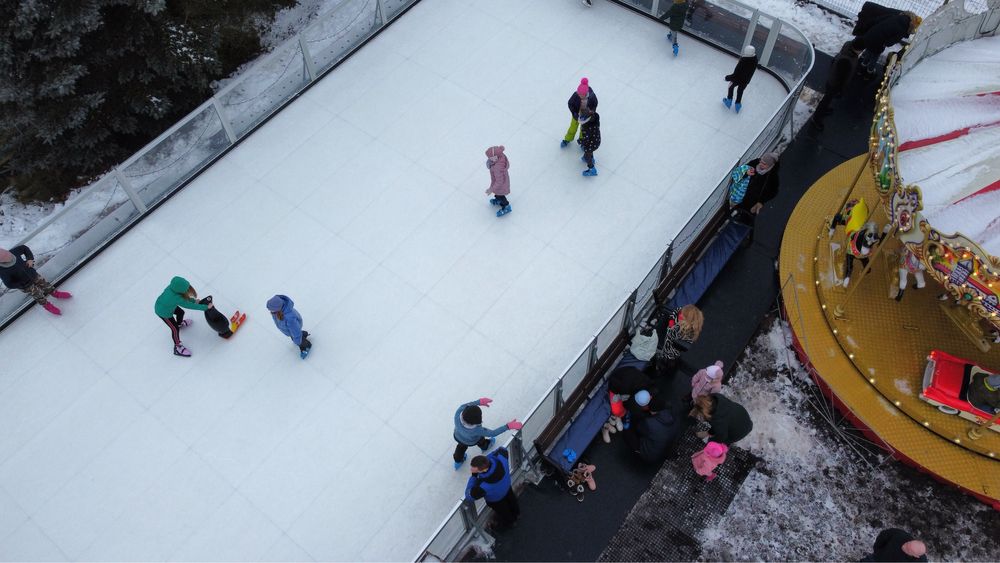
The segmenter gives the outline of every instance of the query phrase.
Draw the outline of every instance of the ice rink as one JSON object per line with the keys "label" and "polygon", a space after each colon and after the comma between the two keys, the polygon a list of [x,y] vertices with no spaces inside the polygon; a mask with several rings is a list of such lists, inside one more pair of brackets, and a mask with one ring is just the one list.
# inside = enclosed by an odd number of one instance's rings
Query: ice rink
{"label": "ice rink", "polygon": [[[411,560],[463,492],[468,469],[452,471],[452,415],[459,404],[487,395],[496,401],[483,413],[487,427],[523,417],[641,280],[675,234],[737,159],[786,95],[778,81],[760,70],[747,90],[739,116],[719,103],[736,59],[685,36],[675,59],[664,36],[668,28],[613,4],[598,2],[589,10],[577,0],[424,0],[62,285],[76,295],[56,318],[36,306],[0,334],[0,554],[3,560]],[[175,274],[185,277],[224,312],[245,309],[249,321],[229,342],[215,336],[197,311],[182,336],[193,357],[173,357],[169,331],[153,313],[153,302]],[[596,155],[599,177],[583,178],[578,147],[558,148],[569,122],[566,100],[586,75],[599,98],[603,143]],[[275,292],[292,296],[315,345],[307,361],[274,327],[263,304]],[[483,192],[489,183],[484,150],[502,143],[510,160],[512,214],[498,219]]]}

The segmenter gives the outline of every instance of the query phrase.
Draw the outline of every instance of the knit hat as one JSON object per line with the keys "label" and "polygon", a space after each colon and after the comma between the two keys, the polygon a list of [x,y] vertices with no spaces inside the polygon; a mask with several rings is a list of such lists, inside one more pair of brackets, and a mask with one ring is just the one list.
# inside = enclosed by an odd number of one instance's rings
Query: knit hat
{"label": "knit hat", "polygon": [[463,411],[461,417],[464,422],[471,425],[478,425],[482,423],[482,411],[480,407],[475,405],[469,405]]}
{"label": "knit hat", "polygon": [[987,377],[985,381],[988,385],[994,389],[1000,388],[1000,375],[991,375]]}
{"label": "knit hat", "polygon": [[646,390],[640,390],[633,395],[633,398],[638,405],[642,407],[646,406],[650,403],[651,397],[650,393]]}
{"label": "knit hat", "polygon": [[0,263],[10,263],[15,261],[16,257],[12,253],[5,249],[0,248]]}
{"label": "knit hat", "polygon": [[588,78],[584,77],[581,81],[577,89],[577,93],[580,97],[584,97],[588,95],[589,91],[589,82]]}
{"label": "knit hat", "polygon": [[728,447],[724,444],[717,442],[709,441],[704,449],[705,453],[712,457],[720,457],[728,452]]}
{"label": "knit hat", "polygon": [[274,312],[281,311],[283,307],[284,303],[280,296],[275,295],[269,299],[266,304],[268,311]]}
{"label": "knit hat", "polygon": [[710,380],[714,380],[718,378],[722,375],[722,362],[720,361],[715,364],[707,367],[706,370],[707,375]]}
{"label": "knit hat", "polygon": [[756,51],[754,46],[750,45],[748,45],[743,49],[742,54],[743,57],[751,57],[756,55]]}
{"label": "knit hat", "polygon": [[776,163],[778,158],[777,154],[773,152],[770,152],[765,154],[760,157],[760,163],[765,164],[769,167],[773,167]]}

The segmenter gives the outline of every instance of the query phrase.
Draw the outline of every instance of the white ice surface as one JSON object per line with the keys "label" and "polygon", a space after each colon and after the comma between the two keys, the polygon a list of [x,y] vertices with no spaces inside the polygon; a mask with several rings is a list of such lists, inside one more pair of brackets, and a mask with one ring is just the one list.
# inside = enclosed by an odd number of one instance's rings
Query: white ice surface
{"label": "white ice surface", "polygon": [[[662,26],[614,5],[599,3],[589,10],[577,2],[425,0],[75,275],[64,287],[75,294],[58,319],[35,307],[0,335],[0,558],[12,560],[376,560],[412,558],[460,496],[468,473],[451,470],[451,417],[458,404],[486,395],[496,399],[485,420],[495,426],[525,415],[651,267],[668,242],[728,170],[786,94],[777,81],[760,71],[746,93],[744,110],[738,117],[718,102],[736,59],[686,38],[679,59],[671,56]],[[189,360],[172,356],[166,327],[153,315],[152,302],[173,275],[183,275],[227,312],[244,308],[250,319],[230,342],[217,338],[195,311],[183,338],[194,354]],[[596,154],[600,177],[583,179],[579,149],[557,147],[569,121],[565,103],[581,76],[588,76],[600,99],[603,145]],[[274,329],[262,304],[276,291],[293,296],[316,345],[307,361]],[[510,157],[513,213],[498,220],[482,192],[488,184],[484,149],[503,143]]]}
{"label": "white ice surface", "polygon": [[995,94],[1000,91],[1000,37],[990,37],[957,44],[922,61],[900,79],[892,91],[894,118],[900,142],[925,140],[967,129],[967,133],[955,138],[900,152],[898,166],[904,181],[921,186],[925,216],[935,228],[945,233],[960,232],[978,243],[994,256],[1000,255],[1000,191],[972,195],[1000,180],[1000,95]]}

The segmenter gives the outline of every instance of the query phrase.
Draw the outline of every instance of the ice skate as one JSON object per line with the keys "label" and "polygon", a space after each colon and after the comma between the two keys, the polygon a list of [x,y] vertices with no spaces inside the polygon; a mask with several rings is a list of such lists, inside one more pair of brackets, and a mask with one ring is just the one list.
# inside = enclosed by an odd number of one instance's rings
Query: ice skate
{"label": "ice skate", "polygon": [[677,57],[679,53],[679,45],[675,42],[672,46],[673,56]]}
{"label": "ice skate", "polygon": [[742,106],[742,104],[738,102],[734,105],[735,112],[738,113],[736,114],[740,113]]}
{"label": "ice skate", "polygon": [[178,344],[180,345],[175,346],[173,350],[174,355],[185,357],[191,357],[191,351],[182,344]]}
{"label": "ice skate", "polygon": [[311,345],[310,347],[303,350],[300,350],[300,358],[304,360],[307,358],[310,353],[311,349]]}
{"label": "ice skate", "polygon": [[463,457],[461,461],[454,461],[454,470],[459,470],[464,463],[467,458],[467,454],[463,454]]}
{"label": "ice skate", "polygon": [[584,176],[589,177],[597,176],[598,174],[596,167],[592,167],[582,172],[583,177]]}
{"label": "ice skate", "polygon": [[72,297],[72,295],[70,292],[55,290],[50,294],[54,297],[58,299],[68,299]]}
{"label": "ice skate", "polygon": [[732,100],[729,98],[724,98],[723,97],[722,102],[727,108],[731,108],[732,106]]}
{"label": "ice skate", "polygon": [[61,315],[61,310],[49,302],[46,301],[43,305],[43,308],[50,313],[57,316]]}
{"label": "ice skate", "polygon": [[560,142],[560,148],[564,148],[568,146],[570,141],[562,140]]}
{"label": "ice skate", "polygon": [[501,217],[506,214],[510,213],[512,210],[511,206],[508,204],[509,205],[503,207],[495,213],[497,217]]}
{"label": "ice skate", "polygon": [[492,449],[496,441],[496,437],[490,437],[488,445],[484,448],[480,448],[483,453],[487,452],[491,449]]}

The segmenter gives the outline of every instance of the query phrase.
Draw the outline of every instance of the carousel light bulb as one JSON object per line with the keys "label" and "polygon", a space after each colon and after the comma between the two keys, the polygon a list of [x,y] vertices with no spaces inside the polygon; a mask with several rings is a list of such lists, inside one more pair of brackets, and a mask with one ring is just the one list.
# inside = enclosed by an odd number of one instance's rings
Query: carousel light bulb
{"label": "carousel light bulb", "polygon": [[838,334],[838,330],[837,329],[833,329],[833,334],[836,334],[834,335]]}
{"label": "carousel light bulb", "polygon": [[955,438],[954,441],[957,444],[961,444],[961,440],[959,438]]}
{"label": "carousel light bulb", "polygon": [[854,358],[854,354],[852,353],[849,354],[849,359],[853,360]]}
{"label": "carousel light bulb", "polygon": [[822,310],[826,310],[827,308],[828,307],[824,304],[821,305]]}
{"label": "carousel light bulb", "polygon": [[995,453],[993,452],[989,452],[988,454],[991,458],[994,457],[995,457]]}
{"label": "carousel light bulb", "polygon": [[895,400],[894,403],[895,406],[898,407],[902,404],[900,402],[899,400]]}
{"label": "carousel light bulb", "polygon": [[869,378],[869,382],[874,385],[876,381],[875,378]]}
{"label": "carousel light bulb", "polygon": [[922,423],[925,427],[929,427],[930,425],[931,424],[927,421],[923,421],[923,423]]}

